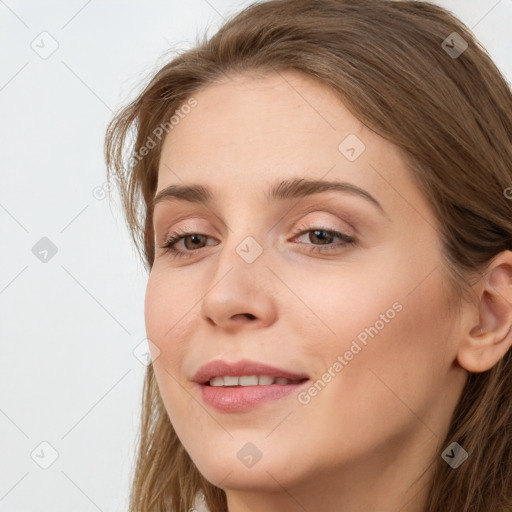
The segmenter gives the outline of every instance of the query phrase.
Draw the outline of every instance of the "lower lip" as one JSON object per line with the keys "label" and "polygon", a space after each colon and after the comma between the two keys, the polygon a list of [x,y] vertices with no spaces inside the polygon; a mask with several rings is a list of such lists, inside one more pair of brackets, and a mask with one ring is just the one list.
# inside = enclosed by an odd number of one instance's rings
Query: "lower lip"
{"label": "lower lip", "polygon": [[231,387],[200,385],[203,401],[208,405],[219,411],[226,412],[240,412],[250,410],[266,402],[283,398],[297,391],[310,381],[307,380],[296,384],[282,385],[273,384],[269,385],[241,386]]}

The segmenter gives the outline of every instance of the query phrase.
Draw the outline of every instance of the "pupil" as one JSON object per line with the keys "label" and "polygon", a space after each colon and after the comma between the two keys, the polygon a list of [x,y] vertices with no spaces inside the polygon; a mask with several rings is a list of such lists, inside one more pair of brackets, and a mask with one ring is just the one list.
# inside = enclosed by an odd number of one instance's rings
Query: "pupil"
{"label": "pupil", "polygon": [[[198,242],[198,238],[199,238],[203,235],[190,235],[186,238],[193,240],[192,243],[192,244],[196,244]],[[186,247],[189,248],[191,247]],[[186,243],[185,245],[187,245]],[[199,241],[200,243],[200,240]]]}
{"label": "pupil", "polygon": [[315,237],[320,238],[323,243],[325,243],[325,238],[332,238],[328,235],[323,237],[322,236],[318,237],[317,233],[322,233],[326,234],[328,232],[324,230],[316,230],[312,233],[314,233]]}

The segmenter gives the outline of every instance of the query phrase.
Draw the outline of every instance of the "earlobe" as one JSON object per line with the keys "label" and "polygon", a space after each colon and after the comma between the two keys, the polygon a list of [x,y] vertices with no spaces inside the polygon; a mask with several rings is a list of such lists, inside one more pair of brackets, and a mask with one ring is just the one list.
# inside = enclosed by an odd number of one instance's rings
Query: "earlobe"
{"label": "earlobe", "polygon": [[[475,289],[478,296],[478,302],[465,312],[468,320],[464,322],[468,327],[462,335],[457,356],[458,363],[469,372],[478,373],[489,370],[505,355],[512,345],[512,251],[504,251],[495,257],[485,275]],[[475,323],[475,316],[479,318]],[[479,310],[476,314],[475,307]]]}

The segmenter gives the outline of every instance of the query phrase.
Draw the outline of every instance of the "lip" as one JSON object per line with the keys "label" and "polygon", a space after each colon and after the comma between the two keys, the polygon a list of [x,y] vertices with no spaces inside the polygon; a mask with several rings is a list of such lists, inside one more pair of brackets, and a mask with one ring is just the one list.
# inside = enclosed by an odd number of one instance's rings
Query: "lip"
{"label": "lip", "polygon": [[[212,361],[201,367],[191,380],[199,386],[203,403],[221,412],[240,412],[252,410],[266,402],[286,397],[308,384],[310,377],[303,373],[297,373],[263,363],[244,359],[236,362],[230,362],[222,360]],[[210,386],[208,382],[214,376],[227,376],[261,375],[267,375],[275,378],[282,377],[299,382],[286,385],[272,384],[267,386],[262,385],[223,387]]]}

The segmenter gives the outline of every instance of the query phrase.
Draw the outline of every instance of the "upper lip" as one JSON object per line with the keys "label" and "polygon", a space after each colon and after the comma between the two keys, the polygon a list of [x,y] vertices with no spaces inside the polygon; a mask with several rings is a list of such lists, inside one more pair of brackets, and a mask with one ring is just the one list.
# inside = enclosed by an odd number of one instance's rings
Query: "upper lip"
{"label": "upper lip", "polygon": [[206,384],[211,378],[219,376],[233,376],[268,375],[276,378],[283,377],[293,381],[305,379],[309,379],[308,375],[301,373],[297,373],[260,362],[245,359],[233,362],[229,362],[224,360],[214,360],[202,366],[195,374],[192,379],[195,383]]}

